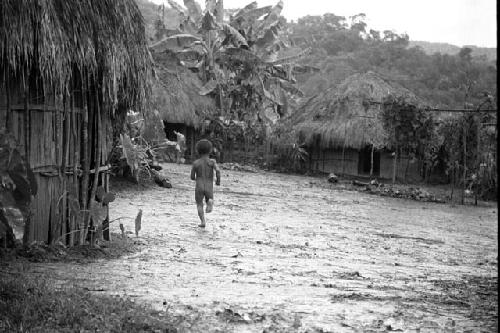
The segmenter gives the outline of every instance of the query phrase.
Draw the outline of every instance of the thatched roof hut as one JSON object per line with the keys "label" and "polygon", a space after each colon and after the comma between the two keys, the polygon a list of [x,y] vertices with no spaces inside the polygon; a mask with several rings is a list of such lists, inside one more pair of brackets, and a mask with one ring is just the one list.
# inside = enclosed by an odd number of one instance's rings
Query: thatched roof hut
{"label": "thatched roof hut", "polygon": [[26,230],[25,236],[27,241],[37,240],[51,242],[61,240],[73,244],[85,241],[86,231],[89,225],[99,226],[102,222],[95,219],[103,214],[91,214],[92,219],[84,212],[90,210],[95,213],[95,208],[102,205],[95,201],[98,185],[107,188],[108,183],[107,162],[113,139],[113,127],[125,118],[127,109],[145,110],[150,95],[152,59],[147,48],[143,18],[134,0],[35,0],[31,1],[3,0],[0,5],[0,129],[4,128],[16,138],[18,146],[28,161],[38,184],[38,191],[31,203],[31,214],[33,218]]}
{"label": "thatched roof hut", "polygon": [[355,74],[349,77],[338,86],[331,88],[312,97],[303,104],[291,117],[292,126],[297,133],[300,140],[310,146],[319,144],[321,148],[334,148],[343,147],[359,149],[367,145],[383,143],[386,135],[385,131],[382,127],[380,119],[381,102],[386,97],[391,95],[395,97],[403,96],[411,102],[418,103],[417,98],[408,90],[398,84],[388,82],[375,73],[368,72],[361,74]]}
{"label": "thatched roof hut", "polygon": [[55,90],[55,93],[63,94],[70,90],[77,80],[87,79],[99,85],[103,92],[103,98],[115,104],[119,96],[120,102],[140,109],[144,104],[149,82],[148,78],[151,60],[146,44],[143,18],[134,0],[109,0],[95,1],[57,0],[31,1],[5,0],[0,3],[0,64],[4,78],[14,75],[22,76],[27,84],[30,75],[36,74],[45,91]]}
{"label": "thatched roof hut", "polygon": [[158,79],[155,82],[153,88],[153,105],[155,109],[159,111],[161,118],[168,123],[177,124],[184,124],[191,127],[198,128],[207,115],[215,112],[216,108],[214,100],[209,97],[200,95],[199,92],[203,85],[197,75],[177,62],[174,57],[165,52],[160,54],[154,54],[156,75]]}

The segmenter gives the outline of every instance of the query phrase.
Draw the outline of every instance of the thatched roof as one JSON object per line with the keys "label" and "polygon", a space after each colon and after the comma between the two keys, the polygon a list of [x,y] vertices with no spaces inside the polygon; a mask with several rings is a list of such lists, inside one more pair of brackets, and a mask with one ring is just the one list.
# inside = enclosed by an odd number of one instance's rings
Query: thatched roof
{"label": "thatched roof", "polygon": [[73,75],[86,75],[90,82],[98,85],[103,91],[104,101],[116,106],[118,99],[124,106],[142,109],[146,101],[150,82],[151,57],[147,48],[143,18],[134,0],[34,0],[30,1],[10,0],[1,0],[0,5],[0,68],[5,79],[7,73],[12,73],[27,78],[29,73],[38,73],[46,89],[54,89],[59,93],[65,93],[70,90],[71,79],[81,80]]}
{"label": "thatched roof", "polygon": [[159,112],[162,119],[170,123],[181,123],[198,128],[207,115],[214,112],[216,108],[214,100],[209,97],[200,95],[199,92],[203,84],[196,74],[178,63],[176,59],[167,53],[154,54],[156,72],[158,80],[155,83],[153,89],[153,102],[154,106]]}
{"label": "thatched roof", "polygon": [[389,83],[373,72],[354,74],[343,81],[340,85],[333,87],[310,98],[292,115],[291,120],[293,128],[297,133],[300,140],[309,145],[319,144],[322,148],[338,148],[344,145],[349,148],[358,149],[371,144],[382,145],[386,136],[386,132],[383,128],[380,117],[381,105],[376,103],[381,103],[385,97],[391,96],[396,97],[404,97],[409,102],[415,104],[419,103],[415,95],[405,88],[395,83]]}

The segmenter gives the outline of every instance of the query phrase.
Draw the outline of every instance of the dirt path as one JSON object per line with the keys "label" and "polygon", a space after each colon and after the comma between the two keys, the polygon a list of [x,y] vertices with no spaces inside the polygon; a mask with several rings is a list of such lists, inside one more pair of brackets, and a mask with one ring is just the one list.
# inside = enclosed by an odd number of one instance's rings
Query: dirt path
{"label": "dirt path", "polygon": [[[147,243],[145,250],[126,258],[83,265],[54,263],[36,266],[35,270],[50,272],[60,282],[71,281],[77,285],[109,293],[132,296],[187,319],[182,323],[187,331],[282,332],[358,332],[399,330],[409,332],[432,332],[454,327],[456,332],[497,331],[497,208],[456,207],[372,196],[356,192],[338,191],[311,185],[318,179],[269,173],[248,173],[223,170],[222,186],[216,190],[216,209],[209,216],[206,230],[199,229],[188,166],[165,164],[165,172],[171,176],[174,188],[119,191],[111,211],[112,217],[124,216],[135,217],[139,208],[143,210],[143,223],[140,241]],[[123,221],[127,230],[134,231],[133,220]],[[116,223],[113,231],[120,232]]]}

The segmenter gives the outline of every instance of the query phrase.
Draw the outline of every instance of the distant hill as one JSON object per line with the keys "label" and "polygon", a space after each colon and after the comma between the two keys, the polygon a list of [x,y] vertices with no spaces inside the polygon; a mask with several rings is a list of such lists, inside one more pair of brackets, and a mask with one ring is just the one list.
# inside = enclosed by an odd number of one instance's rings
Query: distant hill
{"label": "distant hill", "polygon": [[[410,47],[418,46],[422,48],[427,54],[432,54],[437,53],[454,55],[459,53],[461,47],[454,45],[446,43],[439,43],[423,41],[410,41],[409,44]],[[467,45],[463,47],[470,47],[473,51],[472,55],[475,57],[485,56],[487,60],[492,61],[496,61],[497,57],[497,48],[491,48],[472,46]]]}

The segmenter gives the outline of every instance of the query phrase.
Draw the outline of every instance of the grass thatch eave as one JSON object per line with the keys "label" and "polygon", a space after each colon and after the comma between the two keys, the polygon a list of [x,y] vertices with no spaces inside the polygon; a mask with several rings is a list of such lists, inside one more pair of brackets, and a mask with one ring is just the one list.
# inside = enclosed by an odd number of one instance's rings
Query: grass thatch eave
{"label": "grass thatch eave", "polygon": [[414,94],[405,88],[395,83],[389,83],[373,72],[355,74],[347,78],[338,87],[333,87],[310,98],[291,116],[291,122],[300,139],[308,145],[314,145],[319,142],[320,148],[338,148],[343,147],[357,149],[373,144],[377,146],[382,146],[387,134],[383,127],[380,117],[383,101],[387,96],[404,97],[408,103],[420,105],[421,103]]}
{"label": "grass thatch eave", "polygon": [[161,55],[155,55],[156,71],[158,80],[155,83],[153,89],[153,102],[154,106],[159,112],[162,119],[170,123],[179,123],[198,128],[207,116],[216,112],[215,102],[212,98],[200,95],[199,92],[203,84],[197,75],[176,62],[177,61],[165,54]]}
{"label": "grass thatch eave", "polygon": [[5,81],[13,73],[27,79],[30,73],[38,73],[45,89],[51,89],[62,95],[71,90],[70,85],[75,74],[75,67],[80,77],[86,78],[102,92],[104,101],[116,107],[119,98],[122,105],[140,110],[144,109],[150,90],[151,57],[147,48],[143,18],[134,0],[1,0],[0,5],[0,67]]}

